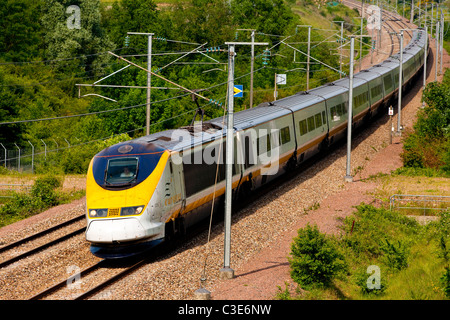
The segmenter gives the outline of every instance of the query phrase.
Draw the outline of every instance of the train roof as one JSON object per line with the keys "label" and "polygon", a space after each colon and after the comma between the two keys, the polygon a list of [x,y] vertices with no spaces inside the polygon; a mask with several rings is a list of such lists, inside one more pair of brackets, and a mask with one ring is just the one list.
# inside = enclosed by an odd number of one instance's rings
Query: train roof
{"label": "train roof", "polygon": [[379,64],[367,69],[370,71],[374,73],[381,74],[379,75],[384,75],[391,72],[392,70],[392,68],[385,66],[381,65],[383,64]]}
{"label": "train roof", "polygon": [[316,95],[310,95],[308,91],[304,91],[296,94],[273,102],[276,106],[283,107],[293,111],[297,111],[314,105],[323,101],[323,98]]}
{"label": "train roof", "polygon": [[389,59],[384,61],[379,65],[381,66],[390,69],[391,71],[399,68],[399,59]]}
{"label": "train roof", "polygon": [[[234,114],[234,128],[237,130],[243,130],[254,126],[259,124],[264,123],[279,117],[286,115],[290,113],[290,111],[278,106],[277,105],[275,100],[274,102],[261,104],[254,108],[248,109],[235,113]],[[215,124],[222,124],[222,118],[219,118],[206,121]],[[225,119],[225,126],[227,126],[227,116]]]}
{"label": "train roof", "polygon": [[[337,86],[341,86],[348,89],[350,86],[350,81],[349,77],[345,77],[345,78],[334,81],[333,84]],[[357,79],[354,75],[353,80],[353,88],[356,88],[363,85],[367,84],[367,79],[362,79],[361,77],[357,77]]]}
{"label": "train roof", "polygon": [[359,78],[363,79],[367,81],[371,81],[380,77],[381,72],[375,72],[371,67],[370,69],[366,69],[361,71],[354,75],[354,78]]}
{"label": "train roof", "polygon": [[341,86],[337,86],[333,83],[329,83],[329,84],[324,85],[313,89],[308,91],[308,94],[315,95],[321,97],[325,99],[328,99],[341,94],[348,92],[348,89],[345,88]]}

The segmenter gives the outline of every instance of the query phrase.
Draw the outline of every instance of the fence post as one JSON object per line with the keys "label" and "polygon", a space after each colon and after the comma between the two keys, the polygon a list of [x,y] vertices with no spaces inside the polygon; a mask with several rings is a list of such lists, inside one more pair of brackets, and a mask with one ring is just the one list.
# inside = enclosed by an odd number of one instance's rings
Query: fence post
{"label": "fence post", "polygon": [[59,150],[59,145],[54,138],[52,138],[55,143],[57,147],[56,152],[60,151]]}
{"label": "fence post", "polygon": [[47,146],[43,140],[44,139],[40,139],[44,145],[44,152],[45,160],[48,160],[46,159],[47,155]]}
{"label": "fence post", "polygon": [[34,145],[28,140],[27,139],[28,143],[32,146],[32,164],[31,169],[32,167],[32,173],[34,173]]}
{"label": "fence post", "polygon": [[7,152],[7,150],[1,142],[0,145],[4,148],[5,152],[5,162],[4,165],[6,169]]}
{"label": "fence post", "polygon": [[21,150],[16,143],[14,143],[16,147],[17,147],[19,151],[18,152],[18,171],[20,174],[20,166]]}

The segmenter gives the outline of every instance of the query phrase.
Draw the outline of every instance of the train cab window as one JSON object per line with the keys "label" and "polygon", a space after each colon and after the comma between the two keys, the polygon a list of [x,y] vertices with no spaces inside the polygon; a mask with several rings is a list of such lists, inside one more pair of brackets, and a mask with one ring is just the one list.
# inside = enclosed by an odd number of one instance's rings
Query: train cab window
{"label": "train cab window", "polygon": [[138,169],[138,158],[135,157],[131,158],[127,157],[125,158],[116,158],[108,160],[107,168],[105,174],[105,180],[106,184],[111,185],[121,185],[129,183],[136,178]]}
{"label": "train cab window", "polygon": [[307,119],[308,125],[308,132],[310,132],[314,130],[315,130],[315,125],[314,116],[312,116]]}
{"label": "train cab window", "polygon": [[305,135],[308,131],[307,130],[307,124],[306,120],[306,119],[299,122],[300,134],[301,136]]}
{"label": "train cab window", "polygon": [[326,115],[324,110],[322,113],[323,126],[324,125],[327,123],[326,120]]}

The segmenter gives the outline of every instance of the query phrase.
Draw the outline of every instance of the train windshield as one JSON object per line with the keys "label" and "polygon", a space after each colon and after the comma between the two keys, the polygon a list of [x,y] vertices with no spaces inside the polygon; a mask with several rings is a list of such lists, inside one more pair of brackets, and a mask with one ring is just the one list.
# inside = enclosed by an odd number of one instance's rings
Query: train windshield
{"label": "train windshield", "polygon": [[138,166],[139,162],[137,157],[122,157],[118,158],[109,159],[108,161],[104,179],[107,185],[113,185],[122,186],[128,184],[132,182],[136,179],[138,171]]}

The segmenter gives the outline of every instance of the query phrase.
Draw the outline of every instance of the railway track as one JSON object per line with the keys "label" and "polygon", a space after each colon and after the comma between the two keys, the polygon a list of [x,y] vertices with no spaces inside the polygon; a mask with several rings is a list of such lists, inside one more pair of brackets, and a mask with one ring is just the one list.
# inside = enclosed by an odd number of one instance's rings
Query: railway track
{"label": "railway track", "polygon": [[[24,259],[30,256],[46,249],[52,246],[62,242],[72,237],[80,234],[84,232],[86,228],[84,227],[74,229],[69,227],[81,221],[86,217],[83,214],[74,218],[32,235],[11,243],[0,248],[0,253],[3,256],[9,256],[8,258],[0,262],[0,268],[3,268],[22,259]],[[57,237],[50,240],[46,240],[43,244],[32,245],[33,241],[39,242],[38,240],[68,227],[69,230],[62,235],[57,235]],[[21,248],[24,244],[28,247],[33,247],[26,249],[24,253]],[[19,250],[20,254],[14,254]]]}
{"label": "railway track", "polygon": [[[96,294],[111,284],[121,279],[138,268],[148,263],[148,259],[142,259],[137,262],[132,263],[129,265],[121,265],[124,261],[117,262],[114,261],[102,260],[82,270],[63,280],[58,282],[29,298],[29,300],[54,299],[62,298],[64,299],[81,300],[86,299]],[[110,274],[107,280],[97,281],[98,275],[101,272]],[[88,288],[80,292],[81,288],[81,283],[89,283]],[[127,260],[127,264],[131,261]]]}

